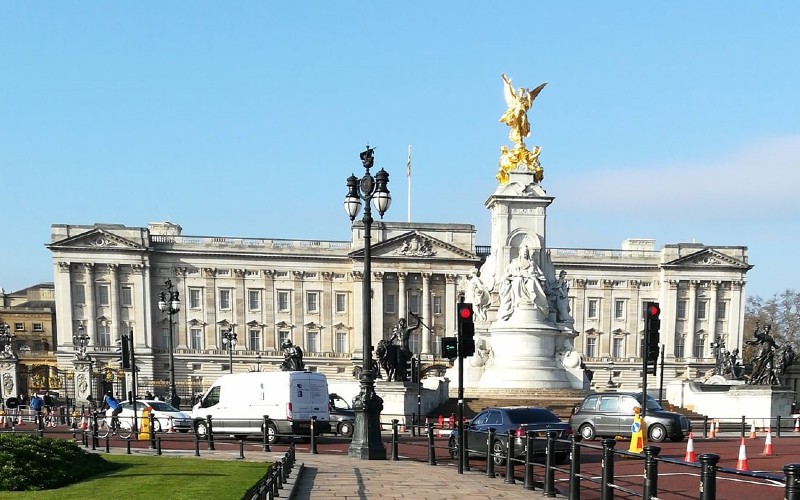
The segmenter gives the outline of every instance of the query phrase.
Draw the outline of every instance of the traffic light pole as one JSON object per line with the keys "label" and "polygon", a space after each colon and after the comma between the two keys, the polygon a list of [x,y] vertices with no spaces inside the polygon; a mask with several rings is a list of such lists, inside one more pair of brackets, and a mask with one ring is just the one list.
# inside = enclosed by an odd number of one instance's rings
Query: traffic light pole
{"label": "traffic light pole", "polygon": [[465,443],[464,434],[464,364],[465,358],[463,355],[463,343],[461,337],[461,328],[459,321],[458,344],[458,359],[459,363],[458,368],[458,448],[459,452],[458,457],[458,474],[464,474],[464,465],[467,454],[464,448]]}

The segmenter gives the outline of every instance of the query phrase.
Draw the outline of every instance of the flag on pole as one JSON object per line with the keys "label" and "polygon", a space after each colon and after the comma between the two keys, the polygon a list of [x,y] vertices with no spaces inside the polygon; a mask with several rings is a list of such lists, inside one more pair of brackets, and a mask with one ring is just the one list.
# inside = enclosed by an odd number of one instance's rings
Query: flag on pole
{"label": "flag on pole", "polygon": [[407,168],[407,176],[410,177],[411,175],[411,145],[409,145],[408,148]]}

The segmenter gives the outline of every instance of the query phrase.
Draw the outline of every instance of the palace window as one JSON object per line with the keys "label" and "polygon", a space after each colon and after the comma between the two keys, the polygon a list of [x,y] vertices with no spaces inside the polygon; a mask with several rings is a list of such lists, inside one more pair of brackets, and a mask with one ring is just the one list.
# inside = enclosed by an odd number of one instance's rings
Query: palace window
{"label": "palace window", "polygon": [[705,340],[702,336],[698,335],[695,339],[694,350],[693,354],[694,358],[705,358]]}
{"label": "palace window", "polygon": [[73,302],[76,304],[85,304],[85,289],[83,284],[74,284],[72,288],[73,294]]}
{"label": "palace window", "polygon": [[111,347],[111,330],[109,324],[100,324],[98,331],[98,345],[102,347]]}
{"label": "palace window", "polygon": [[120,292],[121,290],[120,297],[120,303],[122,307],[133,307],[133,303],[132,286],[122,286]]}
{"label": "palace window", "polygon": [[341,314],[346,312],[346,293],[335,293],[335,312]]}
{"label": "palace window", "polygon": [[624,319],[625,315],[625,300],[616,299],[615,302],[615,309],[614,311],[615,319],[620,320]]}
{"label": "palace window", "polygon": [[44,327],[43,323],[39,322],[35,322],[32,324],[32,328],[33,332],[42,332],[44,331]]}
{"label": "palace window", "polygon": [[249,329],[249,346],[250,350],[257,351],[261,351],[261,330],[256,328]]}
{"label": "palace window", "polygon": [[15,324],[14,322],[14,329],[16,332],[25,331],[25,327],[24,323],[20,322],[16,322]]}
{"label": "palace window", "polygon": [[290,295],[290,291],[278,291],[278,310],[281,312],[288,312],[290,309],[290,301],[289,299]]}
{"label": "palace window", "polygon": [[677,335],[675,340],[674,353],[675,358],[685,358],[685,350],[684,348],[685,340],[683,335]]}
{"label": "palace window", "polygon": [[283,329],[278,331],[278,346],[281,346],[286,340],[290,339],[290,331],[285,329]]}
{"label": "palace window", "polygon": [[414,331],[409,337],[409,350],[413,353],[420,353],[420,345],[421,345],[419,332]]}
{"label": "palace window", "polygon": [[189,345],[190,349],[197,350],[202,349],[202,328],[191,328],[189,336]]}
{"label": "palace window", "polygon": [[590,358],[597,357],[597,337],[586,337],[586,346],[585,355]]}
{"label": "palace window", "polygon": [[433,314],[440,315],[442,314],[442,297],[440,296],[433,296]]}
{"label": "palace window", "polygon": [[[416,293],[409,293],[408,300],[408,304],[409,310],[416,314],[419,314],[420,307],[419,300],[419,295]],[[406,314],[407,310],[400,313],[402,314]]]}
{"label": "palace window", "polygon": [[717,320],[725,320],[727,316],[727,302],[725,301],[718,301],[717,306]]}
{"label": "palace window", "polygon": [[305,351],[313,353],[319,352],[319,332],[315,331],[308,331],[306,335],[306,340]]}
{"label": "palace window", "polygon": [[248,292],[248,309],[251,311],[259,311],[261,308],[261,290],[255,289],[250,289]]}
{"label": "palace window", "polygon": [[348,352],[347,332],[336,332],[336,339],[335,352],[340,353],[344,353]]}
{"label": "palace window", "polygon": [[306,311],[310,313],[314,313],[319,312],[319,303],[318,305],[319,292],[307,292],[306,297]]}
{"label": "palace window", "polygon": [[707,317],[707,307],[708,301],[706,300],[700,300],[697,304],[697,319],[706,319]]}
{"label": "palace window", "polygon": [[614,337],[612,343],[612,358],[624,358],[624,337]]}
{"label": "palace window", "polygon": [[98,305],[103,306],[108,306],[110,303],[109,286],[104,284],[98,286]]}
{"label": "palace window", "polygon": [[189,305],[190,309],[198,310],[202,308],[202,289],[198,288],[189,288]]}
{"label": "palace window", "polygon": [[598,311],[599,299],[589,299],[588,301],[587,314],[587,318],[592,319],[598,319]]}
{"label": "palace window", "polygon": [[232,289],[219,289],[219,310],[231,310],[231,301]]}
{"label": "palace window", "polygon": [[687,302],[686,300],[678,300],[677,305],[677,319],[681,320],[685,320],[686,318]]}
{"label": "palace window", "polygon": [[385,301],[384,305],[386,313],[396,313],[396,296],[393,294],[386,294]]}

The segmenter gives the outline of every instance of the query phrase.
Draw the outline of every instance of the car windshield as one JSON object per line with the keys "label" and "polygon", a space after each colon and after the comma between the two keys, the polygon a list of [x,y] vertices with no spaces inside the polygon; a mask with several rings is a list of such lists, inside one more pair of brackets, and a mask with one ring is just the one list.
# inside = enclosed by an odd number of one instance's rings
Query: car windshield
{"label": "car windshield", "polygon": [[[648,395],[647,400],[646,409],[649,410],[664,410],[660,405],[655,399]],[[636,397],[637,401],[641,404],[642,400],[642,395],[639,393]]]}
{"label": "car windshield", "polygon": [[555,423],[560,422],[559,418],[549,410],[542,408],[515,408],[507,411],[509,419],[512,424],[541,423]]}
{"label": "car windshield", "polygon": [[177,412],[179,411],[170,404],[166,402],[154,401],[146,403],[150,406],[156,411],[169,412]]}

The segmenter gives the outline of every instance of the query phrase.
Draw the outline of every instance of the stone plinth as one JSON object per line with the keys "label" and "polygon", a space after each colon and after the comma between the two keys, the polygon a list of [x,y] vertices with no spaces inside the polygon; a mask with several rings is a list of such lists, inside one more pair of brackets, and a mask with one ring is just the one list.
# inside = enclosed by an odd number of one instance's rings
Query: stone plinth
{"label": "stone plinth", "polygon": [[734,385],[712,384],[703,384],[685,380],[672,382],[667,385],[666,396],[671,403],[707,416],[711,418],[724,419],[739,419],[743,416],[754,419],[771,419],[779,416],[786,417],[791,415],[792,402],[796,399],[796,392],[787,387],[779,386],[747,385],[740,383]]}

